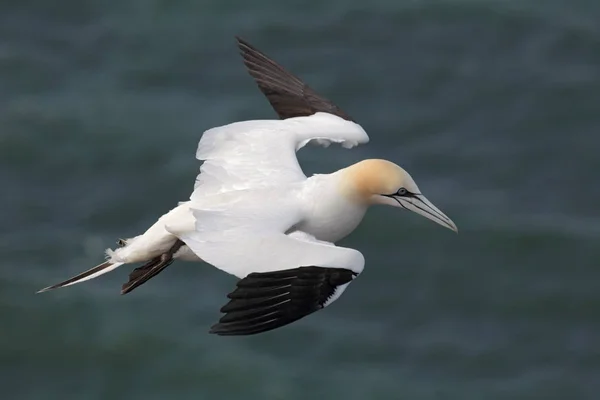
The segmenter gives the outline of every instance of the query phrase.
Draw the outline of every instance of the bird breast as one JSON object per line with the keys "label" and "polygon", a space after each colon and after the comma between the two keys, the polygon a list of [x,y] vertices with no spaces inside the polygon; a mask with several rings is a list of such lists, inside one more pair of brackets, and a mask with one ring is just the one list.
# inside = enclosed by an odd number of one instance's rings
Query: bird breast
{"label": "bird breast", "polygon": [[367,210],[367,206],[353,201],[342,194],[337,185],[325,176],[315,176],[306,181],[302,196],[304,207],[304,218],[301,223],[295,225],[297,229],[312,235],[319,240],[334,242],[340,240],[349,234],[360,224]]}

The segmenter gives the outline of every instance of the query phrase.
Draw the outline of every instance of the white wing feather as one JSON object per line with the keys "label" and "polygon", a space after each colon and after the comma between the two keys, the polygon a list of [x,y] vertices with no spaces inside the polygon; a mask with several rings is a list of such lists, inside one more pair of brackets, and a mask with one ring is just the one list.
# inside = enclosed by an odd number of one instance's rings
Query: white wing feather
{"label": "white wing feather", "polygon": [[358,250],[336,246],[332,243],[320,241],[305,233],[297,231],[288,235],[284,233],[301,219],[300,209],[290,200],[286,201],[284,196],[277,204],[266,204],[257,200],[269,195],[251,190],[250,192],[231,194],[227,193],[213,197],[214,201],[189,204],[195,219],[195,230],[184,229],[180,231],[174,226],[165,228],[179,237],[198,257],[219,269],[243,279],[250,272],[269,272],[297,268],[301,266],[312,266],[349,269],[357,273],[362,272],[364,265],[364,257]]}
{"label": "white wing feather", "polygon": [[222,235],[218,238],[213,237],[206,241],[204,235],[196,232],[185,234],[181,238],[191,250],[205,261],[219,269],[243,279],[252,272],[265,272],[278,271],[297,268],[303,266],[312,266],[349,269],[357,273],[363,272],[364,264],[364,258],[360,252],[353,249],[336,246],[330,243],[318,241],[314,238],[303,235],[302,239],[281,233],[271,232],[246,232],[240,231],[228,236]]}
{"label": "white wing feather", "polygon": [[236,190],[274,186],[286,182],[303,181],[306,177],[299,166],[295,152],[310,142],[326,146],[332,142],[341,143],[346,149],[369,141],[368,136],[361,126],[355,123],[327,113],[317,113],[307,117],[299,117],[282,120],[263,120],[239,122],[207,130],[203,135],[198,146],[196,157],[203,162],[190,199],[194,200],[206,196]]}

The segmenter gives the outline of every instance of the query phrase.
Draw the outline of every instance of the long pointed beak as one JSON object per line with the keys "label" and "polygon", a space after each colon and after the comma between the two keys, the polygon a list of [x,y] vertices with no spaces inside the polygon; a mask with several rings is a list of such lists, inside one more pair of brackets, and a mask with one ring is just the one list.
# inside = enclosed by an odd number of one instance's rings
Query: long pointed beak
{"label": "long pointed beak", "polygon": [[458,232],[458,228],[453,221],[435,206],[424,196],[422,194],[418,194],[411,197],[406,197],[394,196],[394,199],[403,207],[427,218],[443,226],[456,232]]}

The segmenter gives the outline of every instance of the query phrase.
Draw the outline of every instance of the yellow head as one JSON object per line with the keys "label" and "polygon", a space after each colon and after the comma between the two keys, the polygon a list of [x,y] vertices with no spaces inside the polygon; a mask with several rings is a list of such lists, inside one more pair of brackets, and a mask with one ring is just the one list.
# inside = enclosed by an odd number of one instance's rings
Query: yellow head
{"label": "yellow head", "polygon": [[357,201],[367,205],[382,204],[408,209],[452,230],[457,231],[457,227],[450,218],[449,218],[423,196],[413,179],[404,169],[389,161],[377,159],[368,159],[355,164],[343,170],[342,190],[345,195],[350,197],[353,201]]}

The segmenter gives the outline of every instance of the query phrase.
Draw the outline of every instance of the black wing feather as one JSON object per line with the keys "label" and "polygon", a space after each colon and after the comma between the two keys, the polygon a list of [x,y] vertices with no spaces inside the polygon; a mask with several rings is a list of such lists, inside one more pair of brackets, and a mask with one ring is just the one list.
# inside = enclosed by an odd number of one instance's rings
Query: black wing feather
{"label": "black wing feather", "polygon": [[220,335],[248,335],[260,333],[275,329],[300,319],[324,307],[327,301],[335,292],[337,287],[351,281],[357,275],[353,271],[345,269],[327,268],[308,266],[288,270],[263,273],[252,273],[238,282],[236,290],[228,295],[230,301],[220,309],[225,315],[211,328],[210,332]]}
{"label": "black wing feather", "polygon": [[350,121],[354,121],[336,105],[316,92],[301,80],[244,40],[236,36],[237,43],[249,73],[255,80],[260,90],[267,98],[273,108],[281,119],[303,116],[309,116],[319,112],[324,112],[336,115]]}

